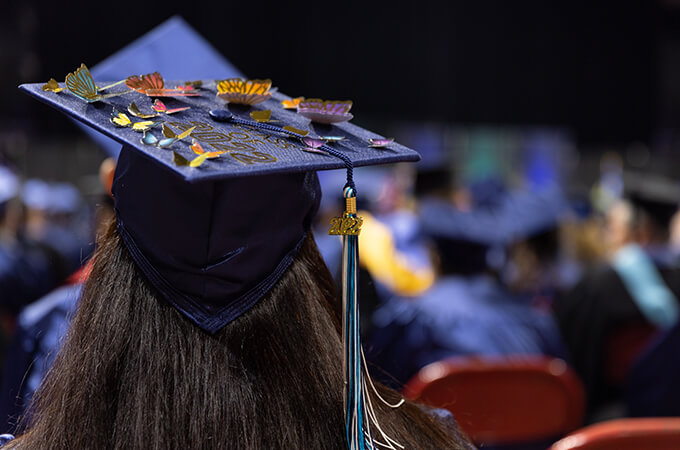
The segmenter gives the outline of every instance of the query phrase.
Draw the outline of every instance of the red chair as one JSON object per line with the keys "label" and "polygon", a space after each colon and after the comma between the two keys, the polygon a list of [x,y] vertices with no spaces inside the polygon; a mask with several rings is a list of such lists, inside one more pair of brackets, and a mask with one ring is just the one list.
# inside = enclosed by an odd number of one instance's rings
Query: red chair
{"label": "red chair", "polygon": [[631,369],[638,358],[648,346],[652,340],[659,332],[658,328],[645,321],[635,321],[620,326],[613,330],[608,336],[605,342],[605,351],[603,372],[603,376],[606,382],[611,386],[617,387],[621,388],[629,375]]}
{"label": "red chair", "polygon": [[618,419],[591,425],[575,432],[555,443],[549,450],[675,450],[680,449],[680,418],[640,418],[638,419]]}
{"label": "red chair", "polygon": [[505,445],[543,442],[547,444],[582,425],[585,405],[585,396],[581,382],[565,362],[559,359],[518,355],[493,359],[476,357],[454,358],[433,363],[420,370],[405,386],[404,394],[407,398],[451,411],[460,426],[477,445]]}

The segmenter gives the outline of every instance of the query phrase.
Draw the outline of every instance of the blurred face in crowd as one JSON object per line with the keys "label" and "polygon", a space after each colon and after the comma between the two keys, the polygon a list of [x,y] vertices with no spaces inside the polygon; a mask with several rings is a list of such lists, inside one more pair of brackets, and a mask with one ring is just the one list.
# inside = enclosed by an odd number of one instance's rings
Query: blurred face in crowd
{"label": "blurred face in crowd", "polygon": [[671,221],[670,228],[670,236],[669,240],[672,248],[678,250],[680,249],[680,211],[673,216]]}
{"label": "blurred face in crowd", "polygon": [[623,246],[629,243],[633,240],[633,232],[632,228],[633,214],[632,208],[628,202],[624,201],[619,201],[612,206],[608,212],[606,217],[605,232],[605,240],[609,251],[614,252],[618,250]]}

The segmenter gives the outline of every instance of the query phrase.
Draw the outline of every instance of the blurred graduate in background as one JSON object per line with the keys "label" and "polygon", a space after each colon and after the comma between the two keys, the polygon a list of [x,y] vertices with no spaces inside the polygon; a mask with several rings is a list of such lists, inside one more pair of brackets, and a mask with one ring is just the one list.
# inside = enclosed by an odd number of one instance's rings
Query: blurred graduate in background
{"label": "blurred graduate in background", "polygon": [[[588,272],[573,289],[555,303],[555,312],[567,345],[573,366],[582,378],[589,396],[590,414],[621,414],[622,390],[632,364],[658,330],[667,330],[678,321],[680,286],[680,269],[678,258],[669,240],[669,227],[677,209],[680,192],[677,183],[659,177],[651,178],[645,174],[628,173],[624,178],[623,197],[613,202],[607,212],[603,236],[609,251],[608,262]],[[611,411],[612,402],[618,407]]]}
{"label": "blurred graduate in background", "polygon": [[[432,362],[458,355],[540,355],[565,356],[558,330],[550,314],[545,295],[551,295],[554,286],[557,246],[556,227],[565,205],[560,190],[553,186],[541,190],[507,191],[497,179],[481,180],[463,195],[452,191],[447,171],[426,171],[419,177],[421,181],[419,209],[421,230],[433,244],[433,265],[437,274],[433,285],[419,295],[407,297],[396,295],[379,307],[373,316],[373,329],[368,347],[371,360],[402,385],[421,368]],[[457,207],[453,202],[454,198],[466,198],[465,204]]]}
{"label": "blurred graduate in background", "polygon": [[4,198],[2,208],[2,239],[0,243],[0,313],[3,317],[3,333],[7,336],[13,332],[15,315],[26,305],[36,300],[66,280],[69,275],[76,271],[91,252],[91,229],[87,224],[87,210],[77,189],[68,183],[51,183],[35,179],[28,180],[22,183],[19,177],[8,168],[2,167]]}

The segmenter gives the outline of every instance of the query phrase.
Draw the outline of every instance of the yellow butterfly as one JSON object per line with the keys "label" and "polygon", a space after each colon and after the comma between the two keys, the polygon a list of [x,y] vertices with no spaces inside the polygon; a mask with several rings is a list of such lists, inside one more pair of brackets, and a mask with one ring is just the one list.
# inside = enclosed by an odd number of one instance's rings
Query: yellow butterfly
{"label": "yellow butterfly", "polygon": [[192,127],[178,135],[173,132],[166,124],[163,124],[162,129],[162,134],[163,134],[165,138],[179,140],[183,139],[189,136],[193,131],[196,127]]}
{"label": "yellow butterfly", "polygon": [[253,105],[268,100],[271,96],[271,85],[272,83],[270,79],[262,80],[257,79],[251,80],[244,80],[240,78],[232,78],[224,80],[218,81],[217,86],[218,91],[217,96],[231,103],[247,105]]}
{"label": "yellow butterfly", "polygon": [[206,152],[202,147],[199,142],[194,139],[191,146],[192,149],[198,156],[189,162],[190,167],[198,167],[207,159],[212,159],[217,157],[227,152],[225,151],[218,151]]}
{"label": "yellow butterfly", "polygon": [[50,79],[46,84],[42,86],[42,90],[45,91],[49,91],[57,93],[65,89],[61,87],[60,87],[58,83],[54,78],[50,78]]}
{"label": "yellow butterfly", "polygon": [[281,122],[278,120],[271,119],[271,110],[257,110],[250,112],[250,117],[258,123]]}
{"label": "yellow butterfly", "polygon": [[132,102],[128,107],[128,112],[134,116],[144,119],[148,119],[150,118],[157,117],[161,114],[146,114],[142,113],[138,106],[137,106],[135,102]]}
{"label": "yellow butterfly", "polygon": [[110,121],[115,125],[121,127],[131,127],[135,131],[141,132],[146,131],[155,126],[161,122],[146,121],[133,123],[129,117],[125,114],[120,112],[115,108],[113,108],[112,115]]}

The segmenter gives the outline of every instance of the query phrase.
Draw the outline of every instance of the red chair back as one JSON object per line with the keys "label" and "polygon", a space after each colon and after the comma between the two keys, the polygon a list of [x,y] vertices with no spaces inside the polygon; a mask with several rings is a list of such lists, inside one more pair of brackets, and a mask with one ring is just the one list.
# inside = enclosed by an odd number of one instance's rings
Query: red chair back
{"label": "red chair back", "polygon": [[405,386],[404,393],[407,398],[451,411],[460,426],[476,444],[494,445],[533,442],[558,438],[582,425],[585,403],[584,392],[581,382],[563,360],[551,358],[523,356],[489,359],[470,357],[449,359],[431,364],[423,368]]}
{"label": "red chair back", "polygon": [[605,358],[603,372],[604,378],[609,385],[619,387],[623,385],[629,374],[633,365],[649,344],[654,336],[658,334],[658,329],[654,326],[645,321],[636,321],[618,327],[610,333],[606,340]]}
{"label": "red chair back", "polygon": [[666,450],[675,450],[680,449],[680,418],[641,418],[639,419],[621,419],[604,422],[589,426],[575,432],[555,443],[549,450],[639,450],[643,449]]}

